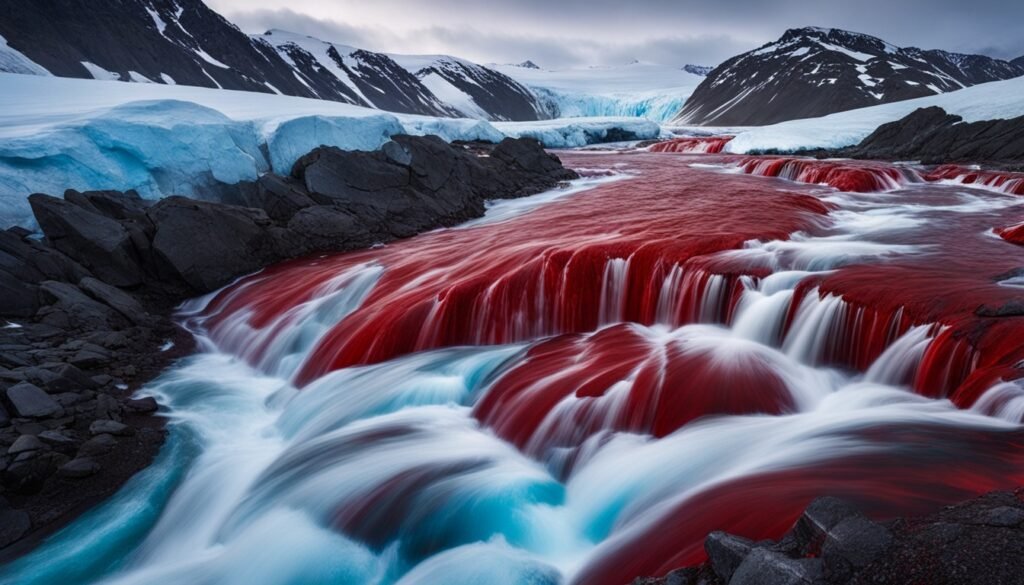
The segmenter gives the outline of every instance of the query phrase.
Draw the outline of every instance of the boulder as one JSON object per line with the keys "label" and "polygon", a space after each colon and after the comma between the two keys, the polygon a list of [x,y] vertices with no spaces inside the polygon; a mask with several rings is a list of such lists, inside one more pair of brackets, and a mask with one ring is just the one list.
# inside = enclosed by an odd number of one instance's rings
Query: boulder
{"label": "boulder", "polygon": [[105,304],[116,311],[136,325],[151,325],[154,321],[153,316],[149,314],[135,298],[117,288],[91,277],[87,277],[78,282],[78,287],[95,299]]}
{"label": "boulder", "polygon": [[35,436],[26,434],[18,437],[18,438],[8,449],[8,455],[17,455],[26,452],[46,450],[46,445]]}
{"label": "boulder", "polygon": [[122,423],[111,420],[97,420],[90,424],[89,430],[92,435],[103,435],[103,434],[119,436],[126,436],[134,434],[134,429]]}
{"label": "boulder", "polygon": [[262,210],[192,200],[181,197],[169,197],[160,201],[148,210],[148,216],[156,227],[152,247],[160,275],[185,283],[196,292],[208,292],[226,285],[239,275],[254,271],[279,258],[274,239],[269,232],[270,220]]}
{"label": "boulder", "polygon": [[36,193],[28,198],[38,222],[48,241],[58,250],[81,264],[107,283],[117,286],[131,287],[143,283],[143,274],[130,232],[116,220],[108,218],[57,198]]}
{"label": "boulder", "polygon": [[792,534],[797,541],[801,551],[805,553],[817,553],[827,533],[845,519],[864,516],[857,507],[848,501],[838,498],[825,496],[817,498],[811,502],[793,527]]}
{"label": "boulder", "polygon": [[290,219],[300,210],[318,204],[305,191],[302,184],[289,177],[282,177],[272,174],[266,174],[249,188],[243,190],[243,199],[248,206],[263,209],[271,219],[286,222]]}
{"label": "boulder", "polygon": [[704,546],[709,562],[715,574],[725,582],[729,581],[735,571],[745,558],[753,550],[753,543],[747,539],[719,531],[710,533],[705,541]]}
{"label": "boulder", "polygon": [[110,452],[117,444],[116,438],[109,434],[99,434],[84,442],[79,449],[78,454],[79,457],[86,456],[92,457],[104,454]]}
{"label": "boulder", "polygon": [[16,415],[25,418],[34,418],[54,416],[62,411],[61,407],[55,400],[38,387],[28,382],[22,382],[7,389],[6,394],[7,399]]}
{"label": "boulder", "polygon": [[27,284],[21,279],[0,268],[0,316],[13,317],[29,317],[34,316],[39,307],[39,287],[32,284]]}
{"label": "boulder", "polygon": [[812,558],[802,559],[792,559],[767,549],[758,548],[752,551],[737,568],[728,585],[811,585],[821,578],[822,572],[821,560]]}
{"label": "boulder", "polygon": [[100,465],[89,457],[79,457],[69,461],[60,467],[57,472],[62,477],[72,479],[79,479],[89,477],[96,474],[101,469]]}

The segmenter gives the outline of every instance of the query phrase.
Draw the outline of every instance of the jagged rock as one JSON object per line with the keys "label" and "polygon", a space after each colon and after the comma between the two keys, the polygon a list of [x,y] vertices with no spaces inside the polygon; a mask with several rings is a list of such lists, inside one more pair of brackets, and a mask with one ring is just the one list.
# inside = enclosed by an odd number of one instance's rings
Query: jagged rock
{"label": "jagged rock", "polygon": [[90,433],[94,435],[101,435],[103,434],[119,436],[126,436],[134,434],[134,429],[122,423],[107,419],[102,420],[97,420],[92,423],[89,428]]}
{"label": "jagged rock", "polygon": [[303,235],[310,249],[332,247],[343,249],[371,243],[372,237],[366,227],[365,222],[361,222],[351,214],[341,209],[330,206],[315,206],[300,210],[293,216],[288,224],[288,229],[295,233]]}
{"label": "jagged rock", "polygon": [[6,393],[7,399],[17,416],[29,418],[46,417],[58,414],[62,410],[59,404],[38,387],[30,383],[22,382],[7,389]]}
{"label": "jagged rock", "polygon": [[278,221],[286,222],[290,219],[300,210],[313,206],[317,204],[305,191],[302,186],[289,177],[282,177],[267,173],[249,188],[243,190],[243,199],[248,206],[263,209],[269,217]]}
{"label": "jagged rock", "polygon": [[67,462],[58,469],[58,474],[62,477],[73,479],[77,479],[89,477],[96,474],[101,469],[100,465],[88,457],[79,457]]}
{"label": "jagged rock", "polygon": [[95,299],[115,310],[136,325],[146,325],[153,323],[153,317],[144,309],[140,303],[131,296],[117,288],[91,277],[87,277],[78,282],[78,287]]}
{"label": "jagged rock", "polygon": [[13,492],[23,494],[31,494],[39,491],[47,479],[54,474],[58,467],[67,461],[67,457],[58,453],[48,452],[32,458],[16,461],[9,465],[4,472],[3,479],[4,486]]}
{"label": "jagged rock", "polygon": [[827,570],[833,575],[847,575],[858,569],[865,567],[887,549],[893,540],[891,534],[886,528],[863,517],[848,517],[828,531],[822,550],[822,556]]}
{"label": "jagged rock", "polygon": [[162,273],[173,276],[200,292],[210,291],[223,286],[239,275],[254,271],[276,258],[273,239],[267,231],[271,221],[262,210],[217,204],[178,197],[169,197],[158,202],[147,212],[156,229],[152,247]]}
{"label": "jagged rock", "polygon": [[79,368],[90,369],[107,364],[111,359],[111,354],[102,347],[91,345],[83,348],[76,353],[69,359],[69,363]]}
{"label": "jagged rock", "polygon": [[50,243],[58,250],[83,265],[104,281],[115,286],[136,286],[142,282],[143,277],[130,232],[117,221],[92,212],[55,197],[35,193],[28,198],[40,227]]}
{"label": "jagged rock", "polygon": [[720,531],[710,533],[703,544],[711,566],[716,575],[725,582],[728,582],[743,560],[753,550],[753,543],[749,540],[741,537],[728,534]]}
{"label": "jagged rock", "polygon": [[770,550],[758,548],[752,551],[737,568],[728,585],[810,585],[820,578],[822,571],[820,559],[792,559]]}
{"label": "jagged rock", "polygon": [[71,449],[77,446],[77,442],[75,439],[64,432],[55,430],[49,430],[40,433],[37,437],[41,442],[57,450],[64,450]]}
{"label": "jagged rock", "polygon": [[31,381],[51,394],[58,394],[86,389],[93,389],[97,386],[91,378],[74,365],[67,363],[62,363],[54,366],[50,369],[43,367],[36,367],[28,370],[27,375]]}
{"label": "jagged rock", "polygon": [[39,307],[39,291],[38,286],[26,283],[21,279],[0,268],[0,315],[15,317],[29,317],[35,314]]}
{"label": "jagged rock", "polygon": [[1018,508],[1007,506],[1000,506],[995,508],[988,510],[981,516],[980,521],[988,526],[999,527],[1017,527],[1024,523],[1024,510]]}
{"label": "jagged rock", "polygon": [[848,501],[838,498],[825,496],[817,498],[810,503],[796,523],[792,532],[802,552],[817,552],[827,534],[835,527],[845,519],[862,517],[863,515],[859,509]]}

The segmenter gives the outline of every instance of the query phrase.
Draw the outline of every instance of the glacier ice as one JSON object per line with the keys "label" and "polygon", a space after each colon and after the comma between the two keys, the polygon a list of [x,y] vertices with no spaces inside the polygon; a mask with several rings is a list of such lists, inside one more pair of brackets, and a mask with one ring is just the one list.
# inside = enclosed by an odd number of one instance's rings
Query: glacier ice
{"label": "glacier ice", "polygon": [[350,150],[375,150],[395,134],[435,134],[448,141],[473,140],[498,141],[507,136],[537,138],[550,148],[576,147],[621,136],[623,131],[642,139],[657,137],[661,130],[657,124],[646,120],[612,118],[506,123],[393,114],[335,102],[283,96],[188,87],[0,74],[0,160],[0,217],[5,225],[34,225],[26,197],[32,193],[62,194],[65,190],[136,189],[144,198],[155,199],[174,194],[215,200],[223,196],[223,185],[255,179],[269,170],[287,175],[298,158],[322,144]]}

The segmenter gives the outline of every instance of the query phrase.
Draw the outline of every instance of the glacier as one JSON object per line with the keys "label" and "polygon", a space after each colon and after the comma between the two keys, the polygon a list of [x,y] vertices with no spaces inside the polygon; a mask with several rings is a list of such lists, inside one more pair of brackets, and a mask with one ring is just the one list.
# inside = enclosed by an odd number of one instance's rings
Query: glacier
{"label": "glacier", "polygon": [[62,194],[66,190],[135,190],[150,200],[174,194],[216,200],[223,197],[225,185],[256,178],[269,171],[287,175],[298,158],[322,144],[349,150],[375,150],[396,134],[435,134],[449,141],[499,141],[506,136],[537,138],[549,148],[571,148],[627,136],[639,140],[657,138],[662,133],[659,125],[648,120],[620,118],[578,119],[494,123],[478,120],[393,114],[346,104],[312,99],[192,87],[140,84],[8,74],[0,74],[0,163],[0,217],[5,225],[35,225],[26,197],[32,193]]}
{"label": "glacier", "polygon": [[530,88],[551,113],[560,118],[621,116],[644,118],[658,122],[665,122],[673,119],[704,77],[681,69],[660,65],[639,62],[618,66],[601,66],[555,70],[537,69],[515,65],[488,65]]}
{"label": "glacier", "polygon": [[757,151],[773,150],[783,152],[818,148],[829,149],[840,148],[857,144],[869,135],[880,125],[901,119],[918,108],[937,106],[952,114],[959,115],[967,122],[1018,117],[1024,115],[1024,77],[1007,80],[985,83],[948,93],[847,111],[816,118],[794,120],[766,126],[729,131],[736,136],[726,147],[727,152],[745,154]]}

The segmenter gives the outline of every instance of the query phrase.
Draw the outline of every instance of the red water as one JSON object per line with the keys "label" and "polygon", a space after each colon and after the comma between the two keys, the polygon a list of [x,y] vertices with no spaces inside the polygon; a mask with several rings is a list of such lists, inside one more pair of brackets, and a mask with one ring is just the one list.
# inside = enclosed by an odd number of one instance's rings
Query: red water
{"label": "red water", "polygon": [[[802,299],[809,295],[840,295],[848,309],[830,325],[819,351],[822,363],[863,372],[912,325],[931,324],[933,337],[910,383],[923,396],[948,397],[965,409],[997,381],[1022,377],[1016,365],[1024,359],[1024,316],[992,313],[1021,299],[1023,290],[999,283],[1024,264],[1020,225],[1007,230],[1003,209],[948,210],[954,187],[927,184],[951,180],[1017,194],[1017,177],[942,168],[932,172],[884,164],[777,158],[697,157],[652,153],[561,153],[568,166],[611,168],[623,162],[635,178],[603,185],[502,223],[434,232],[372,250],[282,264],[240,282],[219,295],[209,306],[211,336],[223,340],[232,333],[217,326],[246,311],[252,328],[268,327],[287,309],[310,298],[313,290],[346,268],[376,262],[386,270],[364,305],[325,334],[295,380],[300,386],[340,367],[381,362],[416,351],[453,346],[534,342],[523,358],[510,366],[474,407],[474,416],[495,433],[538,459],[552,448],[576,448],[599,432],[626,431],[664,437],[704,416],[726,414],[780,415],[796,408],[771,352],[754,344],[730,345],[728,353],[666,331],[689,323],[731,323],[743,288],[741,278],[762,279],[773,269],[762,261],[715,253],[742,248],[749,240],[785,240],[795,232],[830,235],[829,213],[838,208],[822,184],[868,197],[919,182],[920,186],[894,197],[893,203],[922,206],[925,222],[875,239],[890,244],[917,246],[920,253],[855,264],[807,278],[797,289],[784,328],[791,328]],[[878,515],[912,512],[1024,481],[1021,435],[908,424],[865,430],[867,440],[904,446],[898,457],[887,451],[739,479],[683,499],[655,521],[621,527],[575,579],[577,583],[622,583],[702,560],[704,535],[719,528],[754,538],[779,537],[814,496],[827,493],[852,497]],[[371,507],[339,513],[339,527],[361,526]],[[739,165],[744,175],[690,166],[696,161]],[[657,150],[678,152],[693,146],[676,140]],[[663,324],[665,332],[631,325]],[[259,360],[259,347],[245,357]]]}

